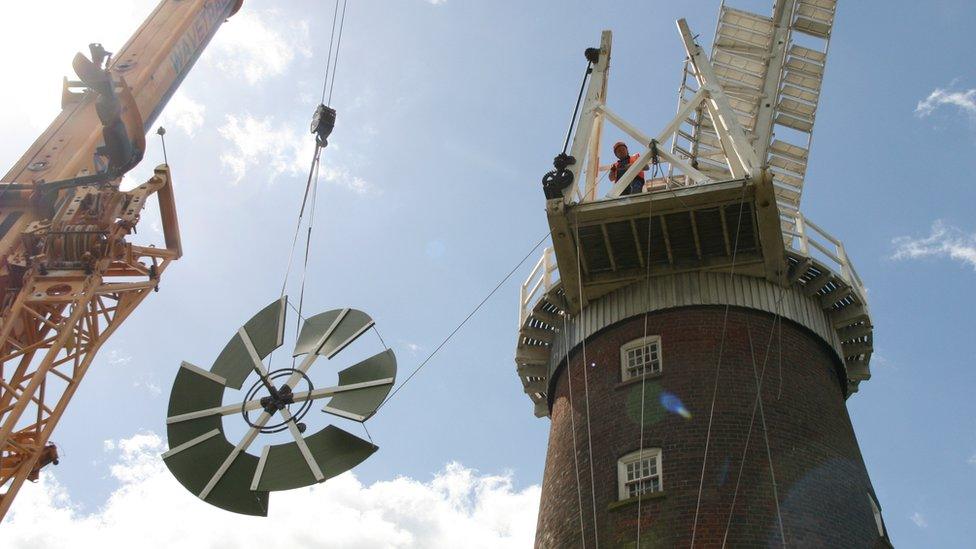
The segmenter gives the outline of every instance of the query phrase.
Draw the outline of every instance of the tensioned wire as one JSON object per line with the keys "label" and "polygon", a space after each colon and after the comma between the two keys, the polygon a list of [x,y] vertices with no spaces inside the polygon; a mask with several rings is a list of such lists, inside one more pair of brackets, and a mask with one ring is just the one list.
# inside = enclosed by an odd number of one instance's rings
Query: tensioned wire
{"label": "tensioned wire", "polygon": [[[584,400],[586,407],[586,425],[587,429],[588,461],[589,467],[594,536],[595,547],[599,549],[599,541],[595,494],[596,488],[593,461],[592,439],[588,382],[588,367],[586,355],[586,337],[581,334],[582,365],[584,381]],[[576,261],[579,301],[581,308],[583,301],[582,274],[578,216],[574,220]]]}
{"label": "tensioned wire", "polygon": [[[777,307],[777,312],[770,329],[770,333],[765,352],[761,371],[757,372],[756,358],[751,330],[747,320],[746,326],[750,349],[753,371],[757,389],[756,399],[753,405],[752,415],[745,443],[731,503],[726,528],[723,538],[722,547],[726,546],[738,493],[753,430],[757,408],[761,418],[766,448],[767,458],[771,476],[779,529],[784,547],[787,546],[778,497],[778,486],[772,460],[767,428],[762,401],[762,386],[774,335],[778,325],[781,335],[782,321],[782,316],[779,315],[778,308],[785,290],[783,289],[776,303]],[[780,336],[779,345],[781,354],[782,340]]]}
{"label": "tensioned wire", "polygon": [[537,250],[550,236],[551,231],[547,231],[543,237],[537,242],[527,254],[520,259],[517,263],[493,288],[437,346],[410,374],[406,379],[397,386],[377,408],[377,411],[388,403],[420,370],[426,366],[429,362],[464,326],[485,304],[490,298],[494,296],[497,292]]}
{"label": "tensioned wire", "polygon": [[[784,546],[786,545],[785,535],[779,503],[777,483],[774,470],[764,412],[761,400],[761,386],[769,351],[771,349],[773,334],[772,330],[779,326],[780,397],[782,388],[782,318],[780,312],[781,301],[785,294],[785,289],[781,289],[776,304],[774,324],[771,331],[764,361],[762,376],[756,373],[755,357],[753,351],[753,367],[757,385],[757,401],[754,405],[753,416],[751,421],[734,493],[728,521],[723,541],[723,548],[726,543],[745,458],[755,418],[756,407],[758,406],[762,421],[768,462],[772,479],[778,523]],[[723,353],[730,305],[726,303],[717,365],[709,416],[709,420],[701,474],[699,484],[692,538],[692,547],[695,541],[709,446]],[[734,274],[734,270],[740,230],[745,184],[740,202],[732,264],[730,270],[730,280]],[[749,332],[750,349],[752,347],[751,331]]]}
{"label": "tensioned wire", "polygon": [[[580,523],[580,538],[582,546],[585,549],[585,530],[582,507],[582,492],[579,473],[579,455],[577,443],[575,424],[575,410],[573,404],[571,374],[571,364],[569,356],[569,345],[566,315],[569,311],[563,311],[564,337],[566,343],[566,367],[569,386],[570,412],[575,470],[575,475],[577,486],[578,504]],[[591,429],[590,420],[587,363],[585,337],[582,343],[582,366],[584,378],[584,400],[586,408],[586,418],[588,453],[589,457],[588,462],[589,466],[595,547],[598,549],[599,543],[596,509]],[[592,71],[592,63],[588,61],[581,83],[580,89],[567,134],[562,154],[567,152],[572,134],[577,118],[588,78]],[[580,259],[578,220],[575,220],[577,269],[577,274],[579,297],[581,306],[583,296]],[[598,169],[597,165],[590,169]],[[568,287],[563,291],[569,291]]]}
{"label": "tensioned wire", "polygon": [[[308,206],[309,214],[299,295],[296,324],[296,339],[298,338],[303,317],[301,313],[303,306],[305,288],[314,222],[315,207],[319,177],[321,155],[324,147],[316,138],[312,161],[310,166],[301,204],[296,222],[296,226],[285,272],[283,278],[279,299],[284,297],[294,260],[299,235],[304,219],[305,212]],[[339,39],[335,42],[336,24],[340,0],[336,0],[335,5],[325,72],[323,79],[321,99],[324,103],[326,90],[330,82],[334,86],[335,76],[335,66],[337,66],[345,15],[345,0],[343,0],[343,8],[342,15],[339,25]],[[333,64],[333,46],[335,46],[335,65]],[[329,101],[331,102],[332,92],[330,86],[329,91]],[[269,368],[273,356],[273,352],[269,359]],[[293,356],[292,366],[296,360]]]}
{"label": "tensioned wire", "polygon": [[[573,393],[572,377],[571,372],[572,370],[567,353],[566,368],[568,382],[569,410],[571,424],[573,448],[574,460],[574,470],[576,482],[578,501],[578,506],[580,525],[580,538],[583,549],[585,549],[586,544],[582,502],[582,493],[579,470],[579,459],[577,437],[576,433],[575,412]],[[569,349],[569,342],[567,312],[563,311],[563,332],[565,349]]]}
{"label": "tensioned wire", "polygon": [[[693,548],[697,532],[697,526],[700,509],[703,486],[714,418],[714,413],[720,376],[724,346],[727,330],[727,324],[729,312],[731,305],[727,303],[725,308],[717,362],[712,394],[703,460],[699,483],[693,527],[691,544]],[[737,256],[745,194],[748,184],[744,180],[739,200],[739,207],[729,277],[733,280]]]}
{"label": "tensioned wire", "polygon": [[[550,236],[551,232],[547,232],[533,247],[492,289],[466,316],[409,375],[400,385],[396,387],[376,409],[377,411],[388,403],[419,371],[427,365],[430,361],[463,327],[497,292],[537,250],[545,241]],[[298,313],[299,318],[303,321],[307,320],[301,314],[296,306],[289,301],[288,306]],[[385,348],[389,348],[374,325],[373,329]]]}
{"label": "tensioned wire", "polygon": [[773,493],[782,542],[786,546],[785,530],[783,526],[778,496],[778,486],[772,460],[770,446],[762,401],[762,386],[774,335],[774,331],[778,332],[778,347],[779,377],[780,385],[777,400],[782,397],[782,325],[781,304],[786,292],[786,288],[781,288],[778,297],[775,302],[774,317],[766,347],[761,372],[756,376],[755,353],[753,349],[751,331],[747,320],[746,325],[752,357],[753,370],[757,388],[756,400],[753,404],[753,408],[742,457],[730,508],[722,546],[726,545],[731,526],[733,515],[754,424],[757,407],[761,415],[768,463],[773,487]]}
{"label": "tensioned wire", "polygon": [[[440,351],[481,308],[537,249],[545,240],[551,236],[551,231],[548,231],[516,265],[489,293],[441,342],[412,372],[401,384],[394,389],[380,405],[377,410],[384,406]],[[581,84],[580,90],[571,120],[563,152],[565,153],[568,148],[570,137],[575,126],[587,79],[591,71],[592,63],[588,62]],[[339,40],[341,43],[342,24],[340,19],[340,27]],[[343,9],[342,20],[345,15],[345,0],[343,0]],[[338,63],[338,51],[335,58]],[[335,72],[333,68],[333,83]]]}
{"label": "tensioned wire", "polygon": [[332,79],[329,88],[329,93],[328,100],[331,104],[332,95],[335,81],[335,76],[338,65],[342,35],[343,35],[344,21],[346,13],[346,8],[347,0],[343,0],[342,14],[340,19],[339,32],[336,44],[336,51],[335,62],[332,71]]}
{"label": "tensioned wire", "polygon": [[[323,147],[316,141],[313,157],[296,225],[295,233],[283,282],[280,297],[284,296],[294,257],[294,253],[297,246],[298,237],[306,208],[310,195],[314,198],[313,182],[317,188],[320,159]],[[330,83],[331,74],[331,85],[334,86],[335,76],[335,69],[338,63],[346,8],[345,0],[343,0],[342,18],[339,22],[339,40],[335,41],[336,29],[336,24],[339,12],[339,0],[335,0],[334,10],[327,61],[322,87],[321,102],[325,102],[327,88],[329,88],[329,102],[331,102],[332,94]],[[305,262],[307,271],[308,248],[311,235],[312,222],[311,218],[314,214],[314,202],[313,204],[309,223]],[[335,51],[335,67],[333,63],[333,47]],[[303,272],[303,290],[305,275]]]}
{"label": "tensioned wire", "polygon": [[326,89],[329,81],[329,77],[331,66],[334,39],[339,6],[339,0],[335,0],[335,5],[330,38],[330,44],[325,75],[322,88],[320,103],[324,104],[326,96]]}
{"label": "tensioned wire", "polygon": [[[647,351],[647,341],[648,333],[651,261],[650,257],[653,214],[653,194],[648,191],[648,217],[647,240],[644,257],[645,265],[644,311],[642,349],[646,359],[650,357]],[[643,461],[646,381],[646,377],[649,372],[645,371],[641,375],[640,426],[638,460],[639,465]],[[636,549],[640,549],[641,539],[641,513],[643,493],[639,488],[637,502],[637,516]],[[656,153],[656,141],[652,141],[653,167],[651,174],[652,182],[656,176],[661,175],[659,160]],[[637,482],[643,483],[643,479]]]}

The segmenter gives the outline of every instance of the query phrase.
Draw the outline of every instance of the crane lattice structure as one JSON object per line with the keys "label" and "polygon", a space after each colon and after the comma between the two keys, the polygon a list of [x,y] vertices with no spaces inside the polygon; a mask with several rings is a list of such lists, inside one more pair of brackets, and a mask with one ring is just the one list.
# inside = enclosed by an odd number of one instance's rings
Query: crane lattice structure
{"label": "crane lattice structure", "polygon": [[[123,174],[141,160],[149,128],[223,22],[240,8],[243,0],[188,0],[178,2],[162,1],[120,51],[113,56],[96,43],[91,46],[91,60],[79,54],[73,62],[79,81],[64,80],[61,112],[8,173],[0,185],[0,487],[7,488],[0,499],[0,519],[6,514],[24,481],[36,479],[42,466],[57,462],[57,451],[49,438],[101,346],[146,297],[157,289],[162,272],[182,254],[170,169],[159,165],[149,181],[128,192],[118,189]],[[140,219],[140,212],[153,194],[158,198],[165,242],[161,247],[135,245],[127,240]]]}

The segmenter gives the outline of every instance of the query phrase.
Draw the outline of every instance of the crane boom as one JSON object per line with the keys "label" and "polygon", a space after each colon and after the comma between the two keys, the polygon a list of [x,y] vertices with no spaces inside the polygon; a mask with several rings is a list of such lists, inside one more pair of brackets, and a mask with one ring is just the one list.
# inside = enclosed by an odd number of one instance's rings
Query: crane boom
{"label": "crane boom", "polygon": [[[64,80],[61,112],[0,182],[0,490],[0,520],[5,515],[24,480],[35,480],[42,466],[57,462],[57,450],[48,440],[101,345],[157,285],[166,266],[182,254],[172,186],[168,166],[158,166],[150,180],[129,192],[118,189],[122,175],[140,161],[145,148],[145,134],[223,22],[240,8],[243,0],[162,0],[120,51],[113,56],[97,44],[91,44],[91,59],[79,54],[72,63],[80,80]],[[165,247],[140,246],[127,242],[150,195],[157,194],[163,228]]]}

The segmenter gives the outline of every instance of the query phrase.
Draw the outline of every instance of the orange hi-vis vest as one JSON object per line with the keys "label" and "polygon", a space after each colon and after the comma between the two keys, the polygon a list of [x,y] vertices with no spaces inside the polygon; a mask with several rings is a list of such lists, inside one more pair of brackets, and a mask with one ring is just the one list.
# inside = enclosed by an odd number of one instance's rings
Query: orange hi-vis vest
{"label": "orange hi-vis vest", "polygon": [[[610,180],[615,182],[631,165],[638,161],[640,154],[632,154],[628,166],[621,171],[621,161],[619,160],[612,165],[610,169],[609,178]],[[645,169],[642,169],[636,177],[643,181],[645,180]]]}

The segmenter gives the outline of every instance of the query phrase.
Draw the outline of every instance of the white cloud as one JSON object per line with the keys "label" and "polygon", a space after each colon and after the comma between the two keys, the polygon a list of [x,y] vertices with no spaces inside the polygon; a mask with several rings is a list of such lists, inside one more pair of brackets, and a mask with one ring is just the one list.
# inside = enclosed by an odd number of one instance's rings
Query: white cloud
{"label": "white cloud", "polygon": [[914,522],[917,527],[922,528],[927,528],[928,526],[927,519],[926,521],[925,517],[918,512],[914,512],[909,518]]}
{"label": "white cloud", "polygon": [[426,0],[429,4],[434,5],[441,5],[446,4],[447,0]]}
{"label": "white cloud", "polygon": [[175,126],[188,136],[192,137],[203,125],[205,121],[205,106],[192,99],[180,89],[172,96],[156,122],[157,127],[161,126],[169,129]]}
{"label": "white cloud", "polygon": [[137,389],[145,389],[148,393],[154,397],[160,396],[162,393],[162,388],[156,382],[151,379],[145,379],[133,381],[132,386]]}
{"label": "white cloud", "polygon": [[283,16],[276,10],[258,10],[248,9],[236,14],[220,29],[206,55],[219,69],[236,78],[241,78],[253,85],[271,77],[284,74],[298,54],[308,58],[312,55],[309,36],[309,25],[307,21],[294,22]]}
{"label": "white cloud", "polygon": [[967,463],[971,465],[976,466],[976,454],[972,455],[967,461]]}
{"label": "white cloud", "polygon": [[[5,72],[17,75],[18,84],[0,86],[0,103],[9,107],[0,111],[0,121],[5,129],[5,134],[22,131],[31,135],[47,126],[60,110],[61,76],[76,77],[71,67],[71,61],[76,52],[88,53],[87,44],[97,39],[110,51],[117,52],[158,2],[150,0],[135,0],[131,2],[119,2],[115,0],[93,0],[84,3],[60,1],[55,7],[49,2],[3,2],[4,31],[0,37],[0,51],[17,51],[28,47],[31,55],[8,55],[4,61]],[[44,40],[39,40],[34,23],[44,21]]]}
{"label": "white cloud", "polygon": [[976,89],[971,89],[964,91],[951,91],[939,88],[935,88],[926,99],[919,101],[916,107],[915,112],[917,116],[922,117],[930,115],[938,108],[944,106],[950,106],[958,108],[967,114],[976,117]]}
{"label": "white cloud", "polygon": [[132,360],[132,356],[116,349],[111,349],[106,356],[107,362],[112,366],[127,366]]}
{"label": "white cloud", "polygon": [[941,220],[936,220],[933,224],[929,236],[917,238],[905,236],[896,238],[891,242],[897,247],[891,258],[900,260],[933,257],[947,258],[967,264],[976,270],[976,234],[968,234],[957,228],[947,225]]}
{"label": "white cloud", "polygon": [[282,174],[300,174],[307,171],[314,145],[313,139],[309,136],[300,135],[294,127],[286,124],[277,124],[271,116],[259,119],[247,114],[241,116],[227,115],[225,124],[218,129],[221,136],[231,142],[233,150],[225,152],[220,157],[223,164],[229,168],[239,183],[244,178],[250,168],[256,166],[265,166],[270,172],[272,178]]}
{"label": "white cloud", "polygon": [[327,181],[338,185],[359,195],[378,194],[382,191],[369,182],[358,176],[351,173],[349,169],[331,159],[323,155],[320,171],[323,178]]}
{"label": "white cloud", "polygon": [[[307,176],[314,148],[314,138],[309,134],[300,133],[294,124],[277,123],[273,117],[257,118],[249,114],[239,116],[227,115],[225,124],[218,129],[219,134],[231,143],[232,149],[221,154],[220,160],[234,174],[235,182],[240,182],[252,168],[258,167],[267,170],[272,180],[280,175]],[[372,195],[381,194],[381,190],[348,168],[336,153],[340,149],[331,147],[322,154],[320,166],[320,176],[323,180],[360,195]]]}
{"label": "white cloud", "polygon": [[134,539],[145,549],[177,547],[212,548],[256,546],[261,547],[400,548],[462,548],[485,549],[530,547],[533,541],[540,491],[537,486],[515,491],[510,476],[481,475],[456,463],[447,466],[427,483],[403,477],[366,486],[348,473],[311,488],[272,494],[269,517],[264,519],[230,514],[200,502],[173,479],[157,455],[165,448],[161,438],[147,431],[127,439],[105,442],[105,450],[118,456],[109,472],[119,484],[99,510],[85,515],[51,474],[45,474],[39,483],[24,487],[0,531],[0,546],[9,549],[41,547],[97,547],[108,549],[131,547]]}

